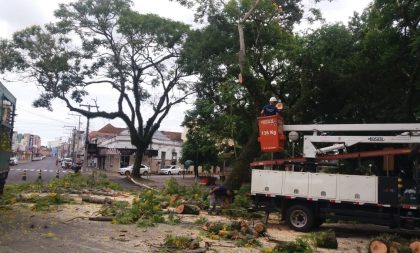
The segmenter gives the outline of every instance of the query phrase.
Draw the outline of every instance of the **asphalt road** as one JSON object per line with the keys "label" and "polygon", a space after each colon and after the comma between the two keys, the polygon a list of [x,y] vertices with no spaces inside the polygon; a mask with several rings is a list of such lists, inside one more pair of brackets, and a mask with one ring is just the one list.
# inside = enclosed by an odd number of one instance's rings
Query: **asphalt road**
{"label": "asphalt road", "polygon": [[56,159],[53,157],[48,157],[43,160],[37,161],[33,161],[26,163],[21,163],[17,165],[11,166],[10,165],[10,169],[6,184],[20,183],[23,182],[22,177],[24,170],[26,170],[27,177],[26,182],[35,182],[38,178],[39,172],[41,169],[41,175],[44,182],[52,179],[56,177],[57,169],[59,172],[59,176],[61,177],[70,172],[67,170],[62,170],[60,165],[56,166]]}

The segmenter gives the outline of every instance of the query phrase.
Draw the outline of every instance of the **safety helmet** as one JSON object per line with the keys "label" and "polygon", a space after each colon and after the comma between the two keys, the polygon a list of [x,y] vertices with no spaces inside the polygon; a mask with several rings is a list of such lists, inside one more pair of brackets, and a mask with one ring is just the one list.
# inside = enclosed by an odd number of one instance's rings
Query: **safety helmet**
{"label": "safety helmet", "polygon": [[271,97],[269,101],[270,102],[274,102],[278,101],[275,97]]}

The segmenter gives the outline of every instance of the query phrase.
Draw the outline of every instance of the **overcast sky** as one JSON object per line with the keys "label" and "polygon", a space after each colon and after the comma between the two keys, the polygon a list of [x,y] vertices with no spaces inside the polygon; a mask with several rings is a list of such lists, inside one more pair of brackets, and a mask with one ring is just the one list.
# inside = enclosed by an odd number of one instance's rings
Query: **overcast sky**
{"label": "overcast sky", "polygon": [[[20,81],[4,80],[0,79],[5,86],[17,97],[17,114],[15,126],[15,130],[21,133],[29,133],[39,135],[43,145],[47,145],[47,142],[55,139],[59,137],[68,137],[72,127],[78,127],[78,117],[69,114],[73,114],[60,102],[55,102],[53,112],[43,109],[32,108],[31,104],[39,93],[39,89],[33,84],[24,83]],[[0,0],[0,38],[11,38],[13,33],[31,25],[42,25],[49,22],[54,21],[53,11],[57,8],[59,3],[68,3],[73,1],[67,0]],[[341,22],[347,23],[349,17],[353,15],[353,12],[361,12],[372,1],[366,0],[336,0],[332,2],[324,1],[315,5],[312,0],[306,0],[312,5],[316,7],[321,8],[323,16],[328,23]],[[133,0],[135,5],[135,9],[142,13],[155,13],[161,16],[188,23],[192,23],[193,19],[193,13],[179,6],[175,3],[167,0]],[[175,131],[182,131],[181,123],[184,117],[184,111],[191,106],[183,104],[172,109],[172,110],[161,126],[160,130]],[[97,130],[109,122],[118,127],[125,127],[123,122],[116,120],[111,122],[104,119],[96,119],[91,120],[90,131]],[[99,102],[99,106],[106,107],[104,103],[100,103],[102,98],[108,97],[108,91],[104,90],[94,90],[95,97]],[[86,124],[86,120],[81,116],[81,129],[85,130]]]}

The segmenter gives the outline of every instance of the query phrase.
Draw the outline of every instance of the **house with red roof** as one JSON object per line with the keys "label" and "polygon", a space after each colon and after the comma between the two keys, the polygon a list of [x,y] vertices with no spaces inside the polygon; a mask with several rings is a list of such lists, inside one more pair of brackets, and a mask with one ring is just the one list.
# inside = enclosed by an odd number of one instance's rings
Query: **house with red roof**
{"label": "house with red roof", "polygon": [[[136,147],[132,145],[128,129],[115,127],[108,123],[106,126],[96,131],[92,131],[89,135],[91,142],[97,143],[98,153],[90,159],[90,165],[104,170],[117,172],[120,167],[124,167],[134,164]],[[150,167],[152,172],[156,172],[165,165],[174,164],[179,165],[179,160],[182,153],[182,146],[183,142],[182,137],[182,133],[178,132],[164,131],[157,131],[153,137],[147,153],[144,155],[142,163]]]}

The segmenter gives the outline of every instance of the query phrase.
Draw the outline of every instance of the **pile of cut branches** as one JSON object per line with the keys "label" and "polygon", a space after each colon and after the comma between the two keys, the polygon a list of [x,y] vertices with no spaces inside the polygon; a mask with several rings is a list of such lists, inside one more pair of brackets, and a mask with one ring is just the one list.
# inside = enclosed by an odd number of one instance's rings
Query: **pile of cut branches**
{"label": "pile of cut branches", "polygon": [[261,222],[251,223],[245,220],[239,221],[234,221],[228,224],[217,222],[208,222],[203,225],[202,228],[205,232],[206,236],[211,239],[216,240],[222,239],[235,240],[237,246],[244,247],[250,247],[261,246],[261,243],[256,239],[265,234],[266,230],[266,226]]}

